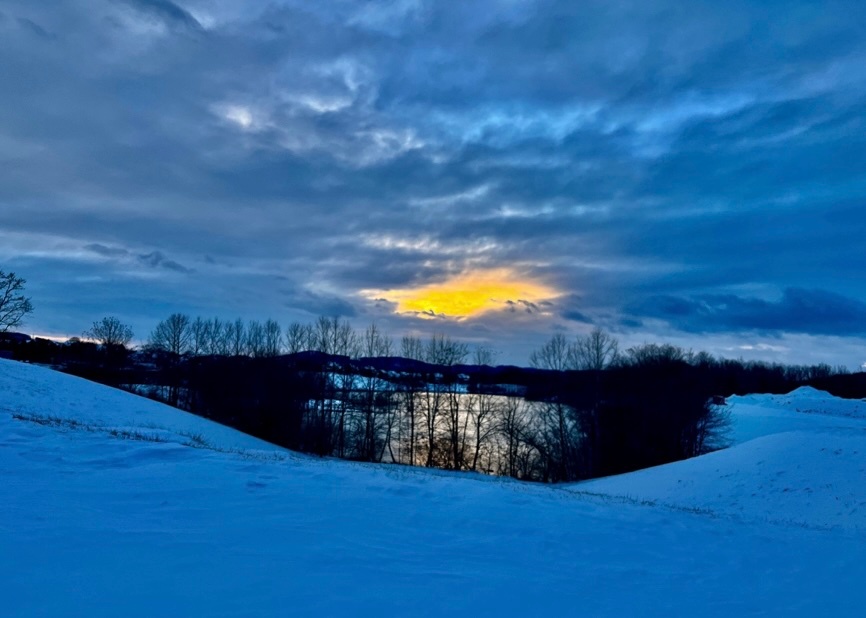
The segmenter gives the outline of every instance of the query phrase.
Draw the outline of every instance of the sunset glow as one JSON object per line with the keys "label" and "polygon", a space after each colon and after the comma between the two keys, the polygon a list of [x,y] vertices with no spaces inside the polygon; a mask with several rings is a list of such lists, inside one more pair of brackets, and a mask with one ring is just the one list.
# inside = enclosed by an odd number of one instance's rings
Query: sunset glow
{"label": "sunset glow", "polygon": [[544,303],[561,295],[559,291],[541,282],[532,280],[509,269],[493,269],[459,274],[445,281],[420,287],[392,290],[367,290],[362,293],[369,298],[381,298],[397,304],[396,312],[416,314],[422,317],[445,316],[455,318],[469,318],[493,311],[512,310],[534,313],[543,311]]}

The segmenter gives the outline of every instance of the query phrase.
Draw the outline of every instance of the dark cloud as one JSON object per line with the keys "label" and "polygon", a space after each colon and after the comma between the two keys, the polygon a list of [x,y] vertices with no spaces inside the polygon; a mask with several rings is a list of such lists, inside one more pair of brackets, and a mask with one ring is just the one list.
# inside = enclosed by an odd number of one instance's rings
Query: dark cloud
{"label": "dark cloud", "polygon": [[565,319],[571,321],[591,324],[593,322],[591,318],[583,313],[579,311],[575,310],[564,310],[561,315]]}
{"label": "dark cloud", "polygon": [[528,300],[519,299],[517,300],[508,300],[504,301],[509,312],[513,313],[520,312],[531,315],[539,313],[541,310],[539,304]]}
{"label": "dark cloud", "polygon": [[733,295],[708,294],[690,297],[658,296],[648,298],[628,308],[636,316],[646,318],[658,318],[668,321],[680,329],[696,333],[742,331],[757,331],[765,333],[803,333],[817,335],[861,335],[866,333],[866,303],[828,291],[791,288],[785,290],[781,298],[776,301]]}
{"label": "dark cloud", "polygon": [[125,249],[116,247],[111,247],[96,243],[92,243],[85,246],[84,249],[105,257],[124,257],[129,255],[129,251]]}
{"label": "dark cloud", "polygon": [[294,289],[285,293],[284,307],[297,311],[303,312],[308,316],[320,316],[350,318],[355,317],[358,313],[355,307],[344,299],[336,296],[318,294],[307,290],[298,290]]}
{"label": "dark cloud", "polygon": [[169,25],[183,28],[195,31],[202,31],[203,27],[190,13],[179,5],[169,0],[123,0],[140,11],[163,21]]}
{"label": "dark cloud", "polygon": [[162,252],[156,251],[145,254],[141,254],[135,255],[126,249],[119,247],[112,247],[96,243],[91,243],[83,247],[85,250],[104,257],[113,258],[132,258],[136,263],[153,268],[162,268],[180,273],[188,274],[194,271],[173,260],[167,258]]}
{"label": "dark cloud", "polygon": [[164,260],[160,265],[164,268],[177,272],[182,273],[189,273],[193,271],[176,262],[172,260]]}
{"label": "dark cloud", "polygon": [[17,23],[23,28],[43,39],[50,40],[56,38],[54,34],[51,33],[34,21],[30,19],[22,17],[17,18]]}
{"label": "dark cloud", "polygon": [[139,262],[154,268],[164,268],[173,271],[183,273],[188,273],[192,271],[177,262],[166,258],[160,251],[155,251],[147,254],[138,255],[137,258]]}

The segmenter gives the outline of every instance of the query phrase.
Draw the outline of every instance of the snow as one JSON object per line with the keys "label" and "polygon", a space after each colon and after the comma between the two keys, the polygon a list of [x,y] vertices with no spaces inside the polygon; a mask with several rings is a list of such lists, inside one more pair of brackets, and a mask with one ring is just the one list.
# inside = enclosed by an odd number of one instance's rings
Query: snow
{"label": "snow", "polygon": [[[140,398],[37,367],[0,360],[0,614],[12,616],[294,615],[431,616],[458,609],[478,615],[700,616],[859,616],[866,601],[863,466],[866,449],[866,422],[835,399],[795,393],[788,400],[753,397],[733,401],[734,420],[747,419],[735,446],[725,451],[645,471],[568,486],[530,485],[503,479],[383,465],[367,465],[297,456],[207,421]],[[747,432],[763,434],[749,441]]]}
{"label": "snow", "polygon": [[866,435],[849,435],[839,432],[815,433],[796,431],[758,438],[747,443],[690,460],[624,475],[572,485],[574,490],[660,503],[670,508],[695,509],[716,517],[735,517],[745,523],[762,521],[826,529],[847,529],[866,534],[866,492],[862,489],[866,475]]}
{"label": "snow", "polygon": [[734,412],[733,439],[735,443],[741,443],[754,438],[798,429],[812,432],[834,429],[855,429],[866,426],[866,401],[836,398],[825,392],[809,387],[802,387],[786,395],[760,395],[736,396],[728,399],[730,409]]}
{"label": "snow", "polygon": [[0,366],[0,410],[25,416],[46,417],[62,425],[63,421],[72,422],[106,433],[113,429],[122,429],[147,435],[156,435],[165,440],[184,443],[201,434],[214,448],[228,450],[232,449],[261,450],[270,453],[282,450],[271,444],[189,413],[115,389],[41,368],[3,360]]}

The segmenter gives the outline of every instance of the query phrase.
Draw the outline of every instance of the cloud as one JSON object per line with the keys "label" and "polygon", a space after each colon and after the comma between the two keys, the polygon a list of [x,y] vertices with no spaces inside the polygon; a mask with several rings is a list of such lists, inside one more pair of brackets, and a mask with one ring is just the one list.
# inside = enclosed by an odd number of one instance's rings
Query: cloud
{"label": "cloud", "polygon": [[[473,3],[368,2],[100,0],[52,5],[24,0],[6,0],[0,22],[4,88],[0,89],[1,232],[68,238],[65,255],[88,254],[89,264],[68,267],[74,276],[90,281],[88,295],[106,300],[134,295],[142,277],[150,277],[145,307],[127,309],[135,320],[161,319],[166,305],[211,313],[269,314],[301,319],[317,311],[384,320],[388,305],[359,299],[359,291],[423,289],[461,272],[510,268],[563,292],[551,307],[518,291],[496,299],[508,310],[448,325],[468,337],[489,337],[516,350],[558,328],[578,331],[591,322],[646,341],[665,334],[669,321],[697,335],[712,329],[833,332],[833,320],[791,298],[767,301],[774,290],[833,290],[845,299],[866,298],[857,256],[866,228],[861,162],[866,154],[861,112],[866,102],[866,43],[856,25],[866,20],[866,7],[848,1],[787,3],[788,20],[777,20],[778,6],[750,2],[706,3],[537,0],[502,4],[493,12]],[[55,248],[19,252],[19,271],[45,289],[61,285]],[[395,331],[425,327],[410,314],[386,318]],[[828,298],[850,332],[856,332],[842,302]],[[38,316],[67,315],[46,305]],[[121,269],[139,278],[118,280]]]}
{"label": "cloud", "polygon": [[173,260],[167,259],[160,251],[156,251],[146,254],[138,255],[137,258],[139,262],[155,268],[163,268],[181,273],[190,273],[192,271]]}
{"label": "cloud", "polygon": [[110,247],[96,243],[92,243],[84,246],[84,249],[102,256],[109,257],[124,257],[129,255],[129,253],[126,249],[115,247]]}
{"label": "cloud", "polygon": [[177,27],[198,32],[203,31],[202,25],[191,13],[180,6],[180,5],[169,0],[124,0],[129,4],[141,12],[161,20],[172,27]]}
{"label": "cloud", "polygon": [[39,37],[48,40],[52,40],[56,38],[54,34],[48,31],[36,22],[31,19],[23,17],[19,17],[17,20],[18,25]]}
{"label": "cloud", "polygon": [[650,297],[629,307],[629,311],[638,317],[657,318],[665,320],[678,329],[696,333],[732,331],[736,332],[755,331],[766,333],[803,333],[817,335],[866,335],[866,302],[823,290],[788,288],[783,293],[782,297],[775,301],[732,295],[707,294],[689,297],[661,296]]}
{"label": "cloud", "polygon": [[592,324],[592,319],[583,313],[579,311],[575,310],[566,310],[562,312],[562,317],[567,320],[572,321]]}
{"label": "cloud", "polygon": [[309,290],[299,290],[293,287],[290,291],[283,292],[285,299],[283,305],[290,309],[302,311],[309,316],[320,316],[350,318],[355,317],[358,313],[356,308],[348,301],[335,295],[320,294]]}
{"label": "cloud", "polygon": [[505,303],[509,312],[513,313],[520,311],[530,315],[540,313],[541,311],[541,302],[536,303],[528,300],[519,299],[515,301],[511,300],[506,300]]}
{"label": "cloud", "polygon": [[112,247],[96,243],[91,243],[82,247],[87,251],[108,258],[112,258],[125,259],[152,268],[161,268],[180,273],[187,274],[194,272],[194,271],[173,260],[169,259],[160,251],[154,251],[144,254],[133,254],[129,250],[119,247]]}

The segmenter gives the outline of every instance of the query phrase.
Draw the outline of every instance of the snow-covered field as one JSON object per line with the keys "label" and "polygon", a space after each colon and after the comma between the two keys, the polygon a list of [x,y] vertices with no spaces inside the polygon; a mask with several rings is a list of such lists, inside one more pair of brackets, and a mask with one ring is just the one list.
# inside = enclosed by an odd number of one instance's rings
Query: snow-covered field
{"label": "snow-covered field", "polygon": [[41,368],[0,360],[0,616],[256,616],[260,615],[431,616],[453,611],[484,616],[584,615],[589,616],[862,616],[866,595],[866,406],[805,389],[785,397],[756,396],[732,398],[735,447],[707,456],[626,475],[561,487],[530,485],[488,477],[316,459],[289,453],[221,426],[150,401]]}

